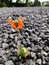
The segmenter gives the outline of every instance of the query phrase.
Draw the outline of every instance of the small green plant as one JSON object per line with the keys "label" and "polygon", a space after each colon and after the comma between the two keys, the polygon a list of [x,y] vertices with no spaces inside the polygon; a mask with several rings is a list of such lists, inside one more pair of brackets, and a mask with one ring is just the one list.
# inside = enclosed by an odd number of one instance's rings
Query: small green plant
{"label": "small green plant", "polygon": [[26,58],[30,53],[27,48],[21,46],[17,48],[19,49],[17,50],[18,54],[20,57],[21,59],[22,57]]}

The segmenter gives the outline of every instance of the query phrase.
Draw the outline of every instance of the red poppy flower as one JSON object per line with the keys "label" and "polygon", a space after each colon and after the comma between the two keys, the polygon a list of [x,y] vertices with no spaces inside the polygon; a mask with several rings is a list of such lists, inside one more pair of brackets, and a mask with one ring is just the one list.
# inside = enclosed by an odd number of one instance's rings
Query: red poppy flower
{"label": "red poppy flower", "polygon": [[12,20],[8,18],[7,17],[6,22],[8,22],[11,26],[12,27],[16,29],[16,28],[19,29],[24,27],[23,20],[24,22],[24,18],[23,17],[19,17],[18,20]]}

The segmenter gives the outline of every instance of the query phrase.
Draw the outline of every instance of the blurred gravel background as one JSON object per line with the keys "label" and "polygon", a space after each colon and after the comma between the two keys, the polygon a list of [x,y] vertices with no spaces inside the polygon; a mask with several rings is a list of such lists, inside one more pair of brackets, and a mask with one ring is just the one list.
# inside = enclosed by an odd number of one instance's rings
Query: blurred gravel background
{"label": "blurred gravel background", "polygon": [[[49,7],[26,7],[16,8],[12,7],[14,8],[0,8],[0,65],[49,65]],[[25,18],[24,22],[25,26],[24,28],[20,29],[20,33],[19,31],[18,36],[16,30],[12,28],[11,27],[6,21],[6,20],[7,17],[11,17],[12,19],[16,19],[20,16],[21,16]],[[21,45],[19,44],[23,45],[23,46],[28,48],[30,52],[30,57],[25,58],[27,59],[23,58],[20,60],[18,55],[17,52],[17,47],[16,49],[17,45]]]}

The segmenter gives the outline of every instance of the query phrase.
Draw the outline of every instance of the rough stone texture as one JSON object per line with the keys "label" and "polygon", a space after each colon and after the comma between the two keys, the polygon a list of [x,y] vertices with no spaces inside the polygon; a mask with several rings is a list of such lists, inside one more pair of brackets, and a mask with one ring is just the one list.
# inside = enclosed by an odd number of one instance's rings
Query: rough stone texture
{"label": "rough stone texture", "polygon": [[[0,8],[0,65],[49,65],[49,7],[25,7],[21,8],[23,7],[19,8],[13,8],[15,7],[11,8]],[[9,23],[6,22],[6,18],[9,18],[13,19],[13,20],[18,18],[19,16],[23,16],[25,18],[24,23],[25,27],[21,29],[20,30],[18,33],[18,35],[16,29],[11,28],[11,25],[10,27]],[[20,45],[24,46],[28,48],[30,52],[30,56],[26,58],[22,58],[20,61],[18,54],[17,53],[17,46],[21,46]]]}
{"label": "rough stone texture", "polygon": [[7,61],[6,63],[5,61],[5,65],[13,65],[15,64],[11,61]]}

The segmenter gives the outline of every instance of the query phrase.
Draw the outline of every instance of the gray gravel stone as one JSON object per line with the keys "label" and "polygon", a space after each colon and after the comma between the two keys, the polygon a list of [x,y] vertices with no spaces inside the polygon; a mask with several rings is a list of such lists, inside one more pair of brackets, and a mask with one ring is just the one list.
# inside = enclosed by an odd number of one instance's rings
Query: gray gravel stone
{"label": "gray gravel stone", "polygon": [[16,32],[16,30],[12,28],[11,29],[12,32]]}
{"label": "gray gravel stone", "polygon": [[6,55],[4,55],[1,57],[5,60],[3,61],[7,61],[8,60]]}
{"label": "gray gravel stone", "polygon": [[[8,38],[8,34],[4,33],[6,40]],[[6,25],[7,25],[7,24],[6,23]]]}
{"label": "gray gravel stone", "polygon": [[24,65],[36,65],[34,61],[30,60],[28,61],[27,59],[25,64],[24,62]]}
{"label": "gray gravel stone", "polygon": [[47,45],[44,49],[44,50],[49,52],[49,47]]}
{"label": "gray gravel stone", "polygon": [[34,58],[36,57],[36,53],[32,52],[31,53],[31,57]]}
{"label": "gray gravel stone", "polygon": [[41,59],[37,59],[36,63],[37,61],[37,64],[41,65],[42,64],[42,60]]}
{"label": "gray gravel stone", "polygon": [[0,56],[4,56],[2,55],[5,54],[5,49],[4,51],[1,47],[0,49]]}
{"label": "gray gravel stone", "polygon": [[43,50],[41,50],[41,54],[45,55],[46,56],[49,54]]}
{"label": "gray gravel stone", "polygon": [[12,40],[13,38],[15,37],[11,34],[9,35]]}
{"label": "gray gravel stone", "polygon": [[4,65],[5,64],[0,64],[0,65]]}
{"label": "gray gravel stone", "polygon": [[6,62],[5,61],[5,65],[14,65],[14,63],[10,60]]}
{"label": "gray gravel stone", "polygon": [[0,60],[0,64],[4,64],[4,61],[1,57]]}
{"label": "gray gravel stone", "polygon": [[3,43],[2,46],[4,48],[8,48],[8,44],[7,43]]}
{"label": "gray gravel stone", "polygon": [[15,36],[15,44],[17,42],[18,38],[19,37]]}
{"label": "gray gravel stone", "polygon": [[46,64],[46,62],[47,61],[43,60],[43,64]]}

